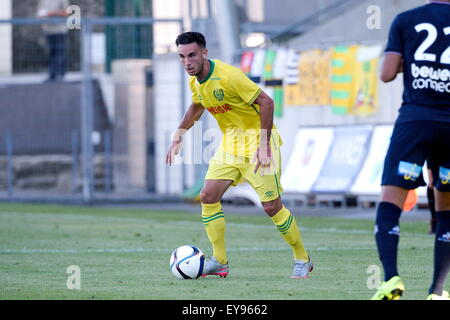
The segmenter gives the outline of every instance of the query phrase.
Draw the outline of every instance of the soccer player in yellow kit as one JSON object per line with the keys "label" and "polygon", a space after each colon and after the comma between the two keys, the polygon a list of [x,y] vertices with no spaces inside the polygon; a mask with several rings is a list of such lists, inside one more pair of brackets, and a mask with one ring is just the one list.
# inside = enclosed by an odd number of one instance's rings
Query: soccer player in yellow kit
{"label": "soccer player in yellow kit", "polygon": [[202,218],[208,238],[213,247],[213,256],[206,261],[202,276],[211,275],[228,276],[229,268],[225,242],[225,219],[220,201],[225,191],[231,186],[246,180],[258,194],[265,212],[269,215],[283,238],[292,247],[294,258],[294,266],[291,278],[307,278],[313,267],[302,241],[300,232],[294,217],[284,206],[281,200],[280,169],[281,164],[280,153],[281,138],[273,124],[273,100],[265,93],[240,70],[219,60],[209,60],[207,56],[206,41],[202,34],[195,32],[187,32],[179,35],[176,40],[179,58],[185,70],[190,76],[190,87],[192,91],[192,102],[173,137],[165,162],[171,165],[182,144],[182,135],[196,123],[206,109],[214,116],[223,134],[221,145],[210,162],[200,196],[202,211]]}

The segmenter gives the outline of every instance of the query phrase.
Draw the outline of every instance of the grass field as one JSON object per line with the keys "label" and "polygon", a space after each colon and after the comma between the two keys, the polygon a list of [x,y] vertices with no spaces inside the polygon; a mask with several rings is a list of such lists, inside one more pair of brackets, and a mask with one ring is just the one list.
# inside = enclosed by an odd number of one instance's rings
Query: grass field
{"label": "grass field", "polygon": [[[210,247],[198,213],[164,212],[130,209],[64,206],[9,204],[0,204],[0,299],[205,299],[272,299],[276,300],[297,299],[346,299],[350,300],[369,299],[375,291],[366,287],[370,274],[366,271],[370,265],[380,265],[374,244],[372,220],[362,220],[321,217],[297,217],[305,243],[310,251],[315,267],[309,279],[294,280],[288,278],[292,270],[292,253],[264,213],[259,216],[250,215],[226,214],[228,255],[230,260],[230,275],[226,279],[210,277],[193,280],[178,280],[169,272],[169,257],[174,248],[184,244],[194,244],[210,254]],[[399,257],[400,272],[406,284],[404,299],[425,299],[431,278],[433,237],[426,234],[427,226],[424,222],[403,221]],[[78,265],[81,272],[81,290],[71,290],[67,288],[67,266]]]}

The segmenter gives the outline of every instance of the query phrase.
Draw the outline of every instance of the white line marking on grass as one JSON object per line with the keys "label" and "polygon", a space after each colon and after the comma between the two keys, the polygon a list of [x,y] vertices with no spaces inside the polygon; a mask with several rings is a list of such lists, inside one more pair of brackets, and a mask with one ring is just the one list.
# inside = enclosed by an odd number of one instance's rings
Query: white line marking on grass
{"label": "white line marking on grass", "polygon": [[149,224],[155,221],[159,221],[161,219],[143,218],[120,217],[102,216],[98,216],[86,214],[80,214],[60,213],[56,214],[46,213],[32,213],[10,212],[0,212],[0,216],[11,216],[15,217],[20,216],[30,217],[32,218],[38,216],[43,216],[60,219],[61,218],[78,219],[95,220],[99,222],[112,221],[128,222],[143,223],[147,223]]}
{"label": "white line marking on grass", "polygon": [[22,249],[0,249],[0,253],[127,253],[154,252],[152,253],[161,252],[172,252],[174,249],[163,248],[165,249],[149,248],[110,248],[88,249],[32,249],[24,248]]}
{"label": "white line marking on grass", "polygon": [[[199,217],[199,222],[182,220],[178,221],[170,220],[166,221],[149,217],[149,218],[114,217],[106,217],[82,214],[67,214],[31,213],[0,212],[0,216],[18,216],[18,215],[30,217],[35,217],[39,215],[61,218],[74,218],[78,219],[83,218],[92,219],[101,222],[107,222],[111,221],[124,222],[137,223],[140,225],[144,224],[165,223],[170,224],[170,226],[181,225],[193,225],[197,226],[202,223]],[[373,231],[357,229],[321,228],[313,228],[303,227],[299,222],[299,227],[301,231],[325,233],[352,234],[373,235]],[[227,222],[227,226],[233,226],[252,229],[271,229],[276,230],[275,226],[271,224],[269,225],[243,223]],[[423,233],[419,233],[401,232],[401,236],[408,236],[429,238],[430,235]]]}
{"label": "white line marking on grass", "polygon": [[[74,253],[150,253],[168,253],[173,251],[173,248],[109,248],[87,249],[38,249],[25,248],[21,249],[0,249],[0,254],[28,254],[51,253],[59,254]],[[226,251],[233,252],[267,252],[290,251],[289,247],[278,248],[256,247],[238,247],[236,248],[230,248]],[[341,248],[321,247],[309,249],[311,252],[318,251],[374,251],[375,247],[345,247]],[[415,249],[430,249],[433,247],[415,247]]]}

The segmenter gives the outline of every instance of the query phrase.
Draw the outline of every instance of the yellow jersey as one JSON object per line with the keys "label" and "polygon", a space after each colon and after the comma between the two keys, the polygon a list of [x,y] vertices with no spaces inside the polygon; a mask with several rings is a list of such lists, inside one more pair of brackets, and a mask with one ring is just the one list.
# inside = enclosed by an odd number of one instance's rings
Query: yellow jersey
{"label": "yellow jersey", "polygon": [[[190,86],[192,93],[192,101],[197,104],[200,104],[211,113],[217,121],[223,135],[221,144],[221,148],[227,153],[239,156],[248,157],[253,157],[259,144],[260,122],[259,105],[254,102],[261,92],[261,88],[247,77],[239,68],[229,65],[219,60],[215,59],[210,61],[210,70],[206,78],[200,82],[194,75],[190,79]],[[281,139],[274,125],[271,132],[271,144],[277,148],[281,145]]]}

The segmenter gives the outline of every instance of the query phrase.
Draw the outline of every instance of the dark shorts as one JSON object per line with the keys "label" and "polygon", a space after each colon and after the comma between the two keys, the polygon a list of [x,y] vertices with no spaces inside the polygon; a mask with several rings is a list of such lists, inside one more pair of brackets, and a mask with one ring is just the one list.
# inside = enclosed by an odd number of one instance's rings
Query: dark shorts
{"label": "dark shorts", "polygon": [[391,185],[401,187],[407,189],[414,189],[420,186],[426,186],[423,176],[423,167],[426,160],[428,167],[432,170],[434,185],[439,191],[446,192],[450,192],[450,124],[445,122],[427,121],[423,121],[418,121],[395,124],[388,151],[385,160],[382,178],[382,185]]}

